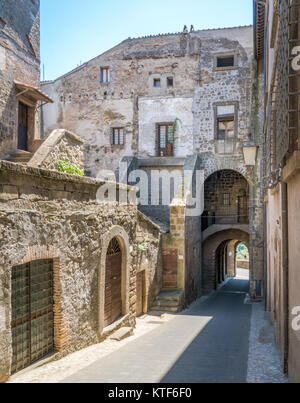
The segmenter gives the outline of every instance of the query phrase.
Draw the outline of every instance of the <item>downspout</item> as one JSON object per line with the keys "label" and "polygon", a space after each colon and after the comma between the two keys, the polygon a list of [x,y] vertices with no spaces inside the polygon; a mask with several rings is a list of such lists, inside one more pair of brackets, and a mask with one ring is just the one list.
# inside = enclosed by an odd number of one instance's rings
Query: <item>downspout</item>
{"label": "downspout", "polygon": [[288,374],[289,347],[289,243],[288,220],[288,187],[287,183],[283,182],[281,187],[282,191],[282,243],[283,251],[282,255],[283,281],[284,293],[283,297],[284,315],[284,373]]}
{"label": "downspout", "polygon": [[[254,242],[255,230],[254,226],[255,208],[254,185],[250,184],[250,201],[251,205],[250,212],[250,221],[251,225],[250,238],[250,271],[252,276],[251,281],[251,298],[256,298],[258,294],[262,294],[262,289],[258,290],[258,285],[255,281],[254,270]],[[265,97],[267,85],[267,59],[266,55],[267,43],[267,4],[263,1],[253,0],[254,10],[254,53],[256,60],[257,58],[256,29],[257,17],[256,9],[257,5],[262,5],[264,8],[264,127],[266,122],[266,106]],[[267,273],[265,263],[264,265],[264,277],[263,281],[264,285],[264,296],[266,296]],[[265,237],[265,220],[266,218],[264,213],[263,237]],[[264,257],[266,252],[264,247]]]}

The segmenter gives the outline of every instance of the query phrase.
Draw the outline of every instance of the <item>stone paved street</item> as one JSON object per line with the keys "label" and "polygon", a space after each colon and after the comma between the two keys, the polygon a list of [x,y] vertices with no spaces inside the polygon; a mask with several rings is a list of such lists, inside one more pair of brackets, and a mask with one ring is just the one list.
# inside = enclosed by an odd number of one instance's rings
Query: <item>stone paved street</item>
{"label": "stone paved street", "polygon": [[[135,336],[128,338],[120,343],[109,341],[74,354],[58,362],[13,377],[10,382],[16,382],[111,383],[182,383],[223,382],[256,383],[269,382],[277,383],[288,382],[282,374],[279,355],[274,342],[274,330],[269,324],[262,303],[249,303],[247,296],[248,283],[244,271],[240,270],[238,278],[227,281],[221,289],[207,297],[198,300],[184,312],[176,316],[166,315],[162,319],[149,316],[139,320]],[[98,359],[91,360],[91,356],[98,354]]]}

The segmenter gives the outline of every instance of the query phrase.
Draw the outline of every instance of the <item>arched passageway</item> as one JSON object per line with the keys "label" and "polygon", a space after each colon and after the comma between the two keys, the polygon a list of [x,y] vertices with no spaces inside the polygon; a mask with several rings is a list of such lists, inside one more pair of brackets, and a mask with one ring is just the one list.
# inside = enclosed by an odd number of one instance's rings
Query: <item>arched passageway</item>
{"label": "arched passageway", "polygon": [[201,224],[203,257],[202,264],[202,290],[209,291],[216,289],[227,277],[236,277],[237,273],[237,248],[241,243],[247,247],[249,246],[249,195],[250,191],[248,182],[241,173],[228,169],[215,172],[206,179],[204,186],[204,197],[205,201]]}
{"label": "arched passageway", "polygon": [[[236,277],[239,268],[237,264],[237,247],[242,243],[247,250],[249,243],[249,234],[241,230],[235,229],[220,231],[214,234],[205,240],[203,244],[202,285],[204,292],[214,290],[228,277]],[[249,277],[249,270],[248,272],[248,279]]]}

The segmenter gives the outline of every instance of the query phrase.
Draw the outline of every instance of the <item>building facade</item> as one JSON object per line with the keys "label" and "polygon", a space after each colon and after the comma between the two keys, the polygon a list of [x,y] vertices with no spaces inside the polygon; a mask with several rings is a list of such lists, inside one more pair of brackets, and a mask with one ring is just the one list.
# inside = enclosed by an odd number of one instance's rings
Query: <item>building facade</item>
{"label": "building facade", "polygon": [[271,312],[273,320],[276,326],[276,339],[281,352],[283,367],[292,381],[299,382],[300,366],[299,348],[300,336],[297,316],[300,310],[299,289],[299,250],[298,246],[299,226],[299,198],[300,186],[299,163],[299,99],[300,73],[299,56],[300,34],[299,16],[300,10],[299,4],[294,0],[268,1],[255,5],[256,29],[256,57],[258,61],[258,69],[265,71],[264,127],[264,138],[263,179],[265,199],[265,270],[267,281],[267,309]]}
{"label": "building facade", "polygon": [[0,5],[0,123],[0,157],[13,160],[28,161],[41,143],[40,130],[40,111],[39,107],[41,103],[53,102],[50,98],[41,92],[40,88],[40,4],[39,0],[28,1],[20,0],[17,7],[15,1],[9,0],[1,0]]}
{"label": "building facade", "polygon": [[[115,171],[121,181],[125,177],[119,168],[121,160],[131,174],[137,171],[148,184],[146,198],[150,203],[142,203],[140,210],[167,231],[165,256],[178,255],[173,264],[173,277],[177,272],[177,280],[172,283],[184,290],[188,302],[200,295],[205,287],[201,279],[204,263],[208,258],[202,251],[203,243],[215,245],[212,252],[216,256],[219,244],[234,241],[228,235],[227,230],[235,229],[237,238],[247,238],[251,253],[257,264],[251,266],[251,296],[261,296],[263,287],[263,269],[262,202],[260,189],[251,183],[244,161],[242,149],[255,119],[255,113],[251,100],[257,96],[256,74],[253,68],[253,27],[238,27],[234,28],[201,31],[185,30],[180,33],[125,40],[119,45],[54,81],[43,83],[42,88],[56,102],[43,108],[45,136],[56,127],[63,127],[79,134],[87,143],[85,164],[87,173],[94,177],[104,168]],[[176,218],[176,214],[183,206],[173,203],[177,188],[174,184],[168,203],[161,203],[161,190],[153,190],[153,175],[182,175],[189,170],[202,171],[208,193],[212,174],[224,182],[224,188],[218,200],[207,199],[203,217],[189,217],[186,209]],[[210,288],[214,289],[218,283],[216,265],[212,263]],[[155,203],[150,197],[154,193],[158,194],[159,203]],[[137,184],[132,175],[129,184]],[[255,175],[260,176],[256,166]],[[172,272],[167,262],[168,272]]]}
{"label": "building facade", "polygon": [[[121,327],[127,327],[131,332],[135,324],[135,318],[148,311],[162,286],[161,239],[160,228],[138,212],[135,202],[136,189],[120,184],[115,185],[116,199],[111,203],[98,203],[98,190],[109,185],[104,181],[57,172],[59,160],[77,165],[78,169],[84,168],[84,140],[67,130],[55,128],[45,139],[41,137],[40,106],[53,100],[40,90],[39,47],[39,0],[0,0],[0,6],[0,353],[0,382],[4,382],[13,374],[44,358],[55,359],[103,340]],[[132,202],[125,205],[119,201],[130,194]]]}

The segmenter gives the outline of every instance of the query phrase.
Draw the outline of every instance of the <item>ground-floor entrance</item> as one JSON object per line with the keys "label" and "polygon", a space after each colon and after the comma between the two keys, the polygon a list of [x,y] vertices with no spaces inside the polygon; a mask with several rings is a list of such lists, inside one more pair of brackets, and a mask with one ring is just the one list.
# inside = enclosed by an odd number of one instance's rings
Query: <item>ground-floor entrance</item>
{"label": "ground-floor entrance", "polygon": [[11,373],[15,373],[25,368],[36,361],[46,356],[54,350],[54,324],[53,301],[53,260],[37,260],[26,264],[18,266],[12,267],[12,295],[11,299],[12,315],[11,325],[12,335],[12,346],[13,352]]}
{"label": "ground-floor entrance", "polygon": [[106,264],[105,287],[105,302],[104,323],[104,327],[108,326],[115,322],[122,314],[122,254],[120,246],[118,240],[115,238],[113,238],[109,245],[106,258]]}

